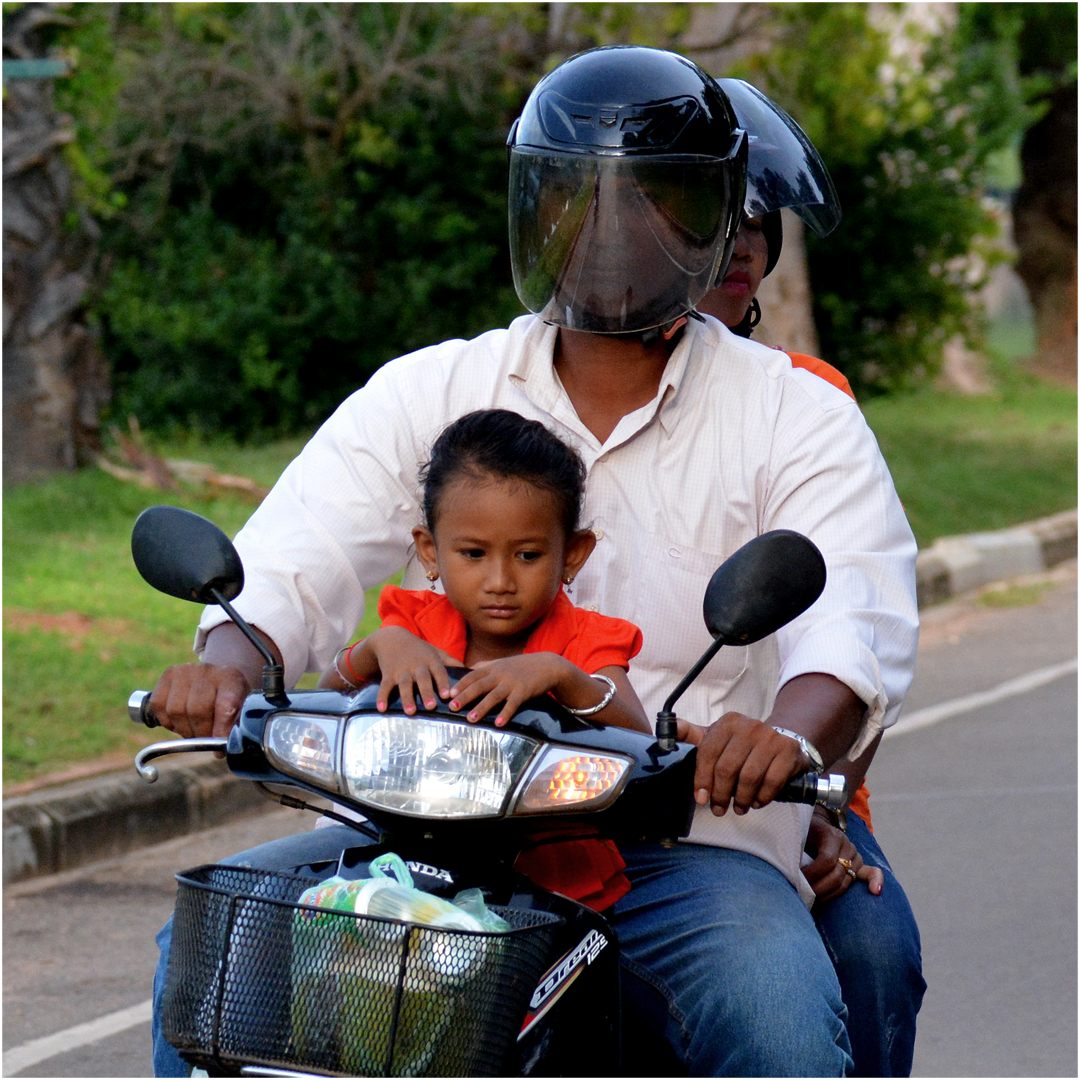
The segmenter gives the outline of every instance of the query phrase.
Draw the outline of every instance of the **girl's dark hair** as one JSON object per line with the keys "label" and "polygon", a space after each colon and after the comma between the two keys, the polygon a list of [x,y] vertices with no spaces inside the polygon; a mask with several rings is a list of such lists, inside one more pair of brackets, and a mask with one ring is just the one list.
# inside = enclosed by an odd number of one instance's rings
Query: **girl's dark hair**
{"label": "girl's dark hair", "polygon": [[439,435],[433,447],[430,459],[420,470],[420,480],[423,486],[423,511],[427,528],[434,532],[439,501],[448,483],[462,475],[477,478],[483,474],[525,482],[553,494],[568,538],[576,530],[584,497],[585,467],[578,453],[540,423],[503,409],[472,411],[450,425]]}

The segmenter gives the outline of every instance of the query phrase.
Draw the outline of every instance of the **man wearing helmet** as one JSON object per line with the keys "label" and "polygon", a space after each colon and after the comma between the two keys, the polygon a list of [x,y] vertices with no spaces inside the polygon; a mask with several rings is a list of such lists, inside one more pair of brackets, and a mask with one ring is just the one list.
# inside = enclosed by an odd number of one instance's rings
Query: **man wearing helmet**
{"label": "man wearing helmet", "polygon": [[[327,665],[363,615],[363,591],[405,565],[405,587],[423,587],[409,537],[418,513],[415,470],[438,431],[465,411],[499,406],[542,421],[578,446],[588,470],[586,509],[599,543],[574,586],[576,604],[636,621],[645,635],[634,687],[652,713],[708,644],[708,634],[694,617],[712,570],[742,543],[772,528],[791,528],[809,535],[825,555],[829,580],[819,602],[774,637],[718,658],[683,697],[679,709],[702,724],[695,779],[696,814],[687,844],[630,846],[623,853],[633,887],[613,914],[626,967],[660,993],[668,1007],[661,1031],[694,1075],[841,1075],[852,1066],[844,1010],[834,971],[808,910],[814,894],[799,869],[810,809],[770,801],[793,774],[858,755],[894,720],[911,675],[917,631],[913,539],[872,436],[850,397],[792,365],[785,354],[745,341],[693,311],[726,266],[742,219],[747,140],[721,87],[688,60],[659,50],[618,46],[575,56],[537,85],[510,137],[510,236],[515,286],[530,315],[469,342],[446,342],[389,363],[342,405],[288,469],[236,540],[248,580],[237,606],[283,659],[288,684]],[[198,632],[204,663],[170,668],[156,686],[150,705],[163,724],[183,735],[226,734],[262,663],[236,629],[208,610]],[[246,858],[268,869],[313,856],[307,837]],[[329,847],[357,842],[338,825],[321,831]],[[170,1065],[164,1043],[154,1057],[160,1076]]]}

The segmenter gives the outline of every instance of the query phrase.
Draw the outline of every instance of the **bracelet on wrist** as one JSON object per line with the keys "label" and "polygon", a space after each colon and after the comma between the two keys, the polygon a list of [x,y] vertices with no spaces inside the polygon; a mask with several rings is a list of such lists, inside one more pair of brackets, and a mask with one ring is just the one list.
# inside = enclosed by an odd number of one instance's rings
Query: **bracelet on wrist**
{"label": "bracelet on wrist", "polygon": [[589,678],[605,683],[608,689],[600,702],[594,706],[583,708],[575,708],[568,706],[563,706],[567,711],[576,716],[583,717],[591,716],[601,711],[608,706],[613,699],[617,691],[615,684],[609,677],[601,674],[592,674]]}
{"label": "bracelet on wrist", "polygon": [[[335,669],[339,675],[346,683],[355,688],[359,688],[363,681],[359,677],[352,668],[349,659],[352,649],[363,642],[361,640],[343,648],[336,654],[334,663]],[[342,658],[348,675],[341,667]]]}

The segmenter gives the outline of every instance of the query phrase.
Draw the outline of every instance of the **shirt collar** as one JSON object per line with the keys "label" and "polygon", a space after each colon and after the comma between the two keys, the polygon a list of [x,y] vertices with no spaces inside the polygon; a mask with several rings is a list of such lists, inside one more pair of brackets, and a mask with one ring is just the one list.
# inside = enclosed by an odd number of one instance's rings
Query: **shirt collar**
{"label": "shirt collar", "polygon": [[526,394],[535,405],[572,430],[597,452],[609,450],[628,441],[657,418],[669,438],[680,417],[679,404],[690,396],[679,391],[689,380],[688,372],[698,366],[711,336],[708,325],[694,318],[689,319],[678,344],[666,366],[655,398],[643,407],[623,417],[604,446],[600,447],[592,433],[581,423],[565,390],[554,371],[553,355],[558,329],[534,316],[523,316],[512,324],[515,336],[508,373],[509,380]]}

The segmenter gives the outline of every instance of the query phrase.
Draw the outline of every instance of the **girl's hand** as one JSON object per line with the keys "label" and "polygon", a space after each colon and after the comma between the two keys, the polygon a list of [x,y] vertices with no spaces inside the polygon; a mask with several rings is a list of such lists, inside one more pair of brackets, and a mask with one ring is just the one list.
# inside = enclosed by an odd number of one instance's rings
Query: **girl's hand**
{"label": "girl's hand", "polygon": [[433,709],[437,704],[436,692],[444,700],[450,697],[450,683],[446,665],[460,665],[459,661],[400,627],[388,626],[375,631],[353,650],[349,658],[349,666],[358,677],[365,678],[380,674],[380,684],[376,704],[379,712],[386,711],[390,694],[394,688],[398,688],[405,713],[411,715],[416,712],[415,693],[419,692],[426,708]]}
{"label": "girl's hand", "polygon": [[883,870],[866,865],[858,851],[843,831],[832,825],[824,811],[815,808],[806,843],[806,851],[815,856],[812,862],[803,868],[803,873],[819,901],[829,901],[841,896],[857,880],[865,881],[870,893],[880,896],[884,881]]}
{"label": "girl's hand", "polygon": [[478,722],[503,702],[494,721],[496,727],[504,726],[525,701],[556,689],[568,675],[568,668],[587,678],[569,661],[553,653],[534,653],[530,654],[478,662],[472,670],[450,689],[450,710],[459,711],[471,702],[478,702],[467,714],[469,722]]}

